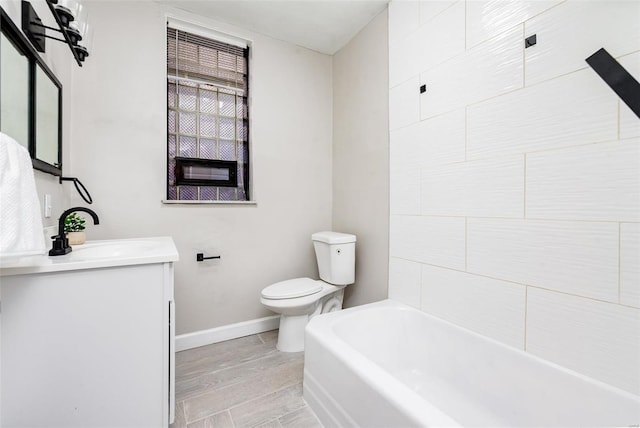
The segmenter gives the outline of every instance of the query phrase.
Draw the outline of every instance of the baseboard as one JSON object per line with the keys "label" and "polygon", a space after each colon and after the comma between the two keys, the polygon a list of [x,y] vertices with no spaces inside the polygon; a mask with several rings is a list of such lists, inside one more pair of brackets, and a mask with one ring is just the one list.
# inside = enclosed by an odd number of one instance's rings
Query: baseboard
{"label": "baseboard", "polygon": [[277,329],[279,325],[279,315],[266,317],[242,322],[200,331],[175,336],[175,346],[176,352],[189,349],[250,335],[272,330]]}

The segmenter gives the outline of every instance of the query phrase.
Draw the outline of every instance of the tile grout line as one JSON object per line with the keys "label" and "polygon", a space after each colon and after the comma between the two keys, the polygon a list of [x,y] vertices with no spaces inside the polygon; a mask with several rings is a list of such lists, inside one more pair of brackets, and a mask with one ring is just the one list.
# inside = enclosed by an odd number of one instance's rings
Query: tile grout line
{"label": "tile grout line", "polygon": [[469,272],[454,268],[420,261],[396,256],[389,256],[401,260],[417,263],[424,265],[444,269],[460,273],[472,275],[494,280],[510,284],[531,288],[578,298],[586,299],[597,302],[635,309],[640,309],[635,306],[602,299],[576,294],[532,284],[525,283],[507,279],[492,276],[471,271]]}
{"label": "tile grout line", "polygon": [[229,419],[230,419],[232,424],[232,428],[234,428],[236,427],[235,422],[233,418],[229,409],[225,409],[225,412],[229,415]]}
{"label": "tile grout line", "polygon": [[525,43],[526,33],[526,25],[524,21],[522,24],[522,39],[523,43],[521,44],[522,54],[522,88],[524,89],[527,87],[526,82],[526,47],[524,46],[526,42]]}
{"label": "tile grout line", "polygon": [[[271,351],[262,357],[250,360],[237,365],[232,366],[212,372],[208,372],[198,376],[189,379],[190,381],[195,380],[201,377],[222,372],[228,370],[240,367],[247,364],[267,358],[273,355],[277,355],[276,353]],[[221,387],[217,387],[212,389],[203,391],[196,394],[183,399],[181,401],[185,402],[185,401],[202,397],[204,395],[227,388],[235,386],[242,382],[243,380],[238,380],[237,382],[226,385]],[[260,376],[257,374],[253,376],[244,380],[250,380],[252,378],[257,378]],[[290,361],[285,362],[290,364]],[[180,383],[177,380],[176,383]]]}
{"label": "tile grout line", "polygon": [[524,318],[524,337],[523,350],[527,352],[527,322],[528,298],[528,294],[529,286],[525,286],[525,297]]}
{"label": "tile grout line", "polygon": [[271,390],[265,394],[254,397],[249,400],[239,403],[228,408],[226,410],[230,411],[231,410],[242,405],[246,404],[264,397],[268,395],[276,393],[288,388],[290,388],[298,384],[302,385],[302,384],[301,380],[300,382],[294,382],[274,390]]}
{"label": "tile grout line", "polygon": [[[275,390],[271,390],[261,395],[257,396],[245,401],[240,402],[230,407],[223,409],[219,411],[205,416],[196,420],[189,422],[186,416],[186,406],[182,406],[185,408],[185,421],[187,421],[187,425],[208,418],[228,410],[230,417],[231,415],[231,410],[235,408],[246,404],[269,395],[302,383],[300,380],[300,382],[296,381]],[[189,399],[201,397],[204,393]]]}
{"label": "tile grout line", "polygon": [[572,223],[616,224],[620,222],[625,223],[636,224],[640,222],[636,221],[622,220],[610,220],[578,219],[556,218],[528,217],[525,219],[521,217],[506,217],[484,216],[453,214],[448,215],[446,214],[391,214],[391,217],[415,217],[438,218],[453,219],[468,218],[484,220],[496,220],[519,221],[527,220],[527,222],[549,222]]}
{"label": "tile grout line", "polygon": [[420,300],[419,304],[420,310],[423,310],[423,276],[423,267],[421,263],[420,270],[419,288],[420,292]]}
{"label": "tile grout line", "polygon": [[619,222],[618,225],[618,303],[620,304],[622,303],[621,298],[621,258],[622,254],[621,249],[621,229],[622,223]]}
{"label": "tile grout line", "polygon": [[524,161],[523,167],[523,171],[524,175],[523,180],[523,219],[527,219],[527,199],[526,195],[527,185],[527,155],[525,152],[523,163]]}
{"label": "tile grout line", "polygon": [[468,247],[468,217],[465,217],[465,226],[464,230],[465,238],[465,260],[464,271],[468,273],[468,252],[469,254]]}
{"label": "tile grout line", "polygon": [[620,140],[621,134],[621,101],[622,100],[618,99],[617,106],[617,140]]}
{"label": "tile grout line", "polygon": [[[244,365],[266,358],[270,357],[270,356],[275,354],[275,350],[270,350],[258,357],[254,358],[244,361],[238,363],[227,367],[215,369],[211,371],[204,372],[192,377],[188,377],[187,381],[188,380],[192,380],[204,376],[210,375],[221,372]],[[190,350],[180,351],[181,352],[187,352]]]}

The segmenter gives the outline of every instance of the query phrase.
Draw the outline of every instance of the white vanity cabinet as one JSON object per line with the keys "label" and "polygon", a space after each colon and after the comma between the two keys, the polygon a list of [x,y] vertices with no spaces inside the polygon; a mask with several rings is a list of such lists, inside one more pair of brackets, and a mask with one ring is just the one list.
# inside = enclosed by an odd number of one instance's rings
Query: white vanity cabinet
{"label": "white vanity cabinet", "polygon": [[44,426],[77,427],[167,427],[173,418],[174,337],[173,318],[173,261],[178,260],[175,247],[169,238],[162,238],[168,246],[162,255],[135,257],[135,250],[123,257],[121,251],[95,250],[83,260],[79,250],[67,267],[60,269],[64,256],[53,258],[54,265],[36,268],[3,268],[1,280],[1,409],[0,414],[2,427]]}

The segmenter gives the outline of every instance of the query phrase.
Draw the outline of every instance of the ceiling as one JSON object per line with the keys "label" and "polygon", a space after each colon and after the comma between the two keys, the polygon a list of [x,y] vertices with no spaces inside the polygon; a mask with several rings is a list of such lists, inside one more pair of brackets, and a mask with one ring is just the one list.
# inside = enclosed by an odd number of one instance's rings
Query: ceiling
{"label": "ceiling", "polygon": [[320,52],[332,55],[344,46],[367,24],[387,6],[388,0],[238,0],[156,0],[160,3],[243,28]]}

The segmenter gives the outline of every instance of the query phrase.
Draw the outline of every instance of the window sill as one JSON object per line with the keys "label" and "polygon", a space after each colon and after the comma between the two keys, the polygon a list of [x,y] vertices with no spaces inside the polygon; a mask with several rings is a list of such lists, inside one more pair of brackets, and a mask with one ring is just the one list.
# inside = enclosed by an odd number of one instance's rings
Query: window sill
{"label": "window sill", "polygon": [[173,205],[248,205],[257,206],[257,201],[203,201],[181,200],[161,200],[162,204]]}

